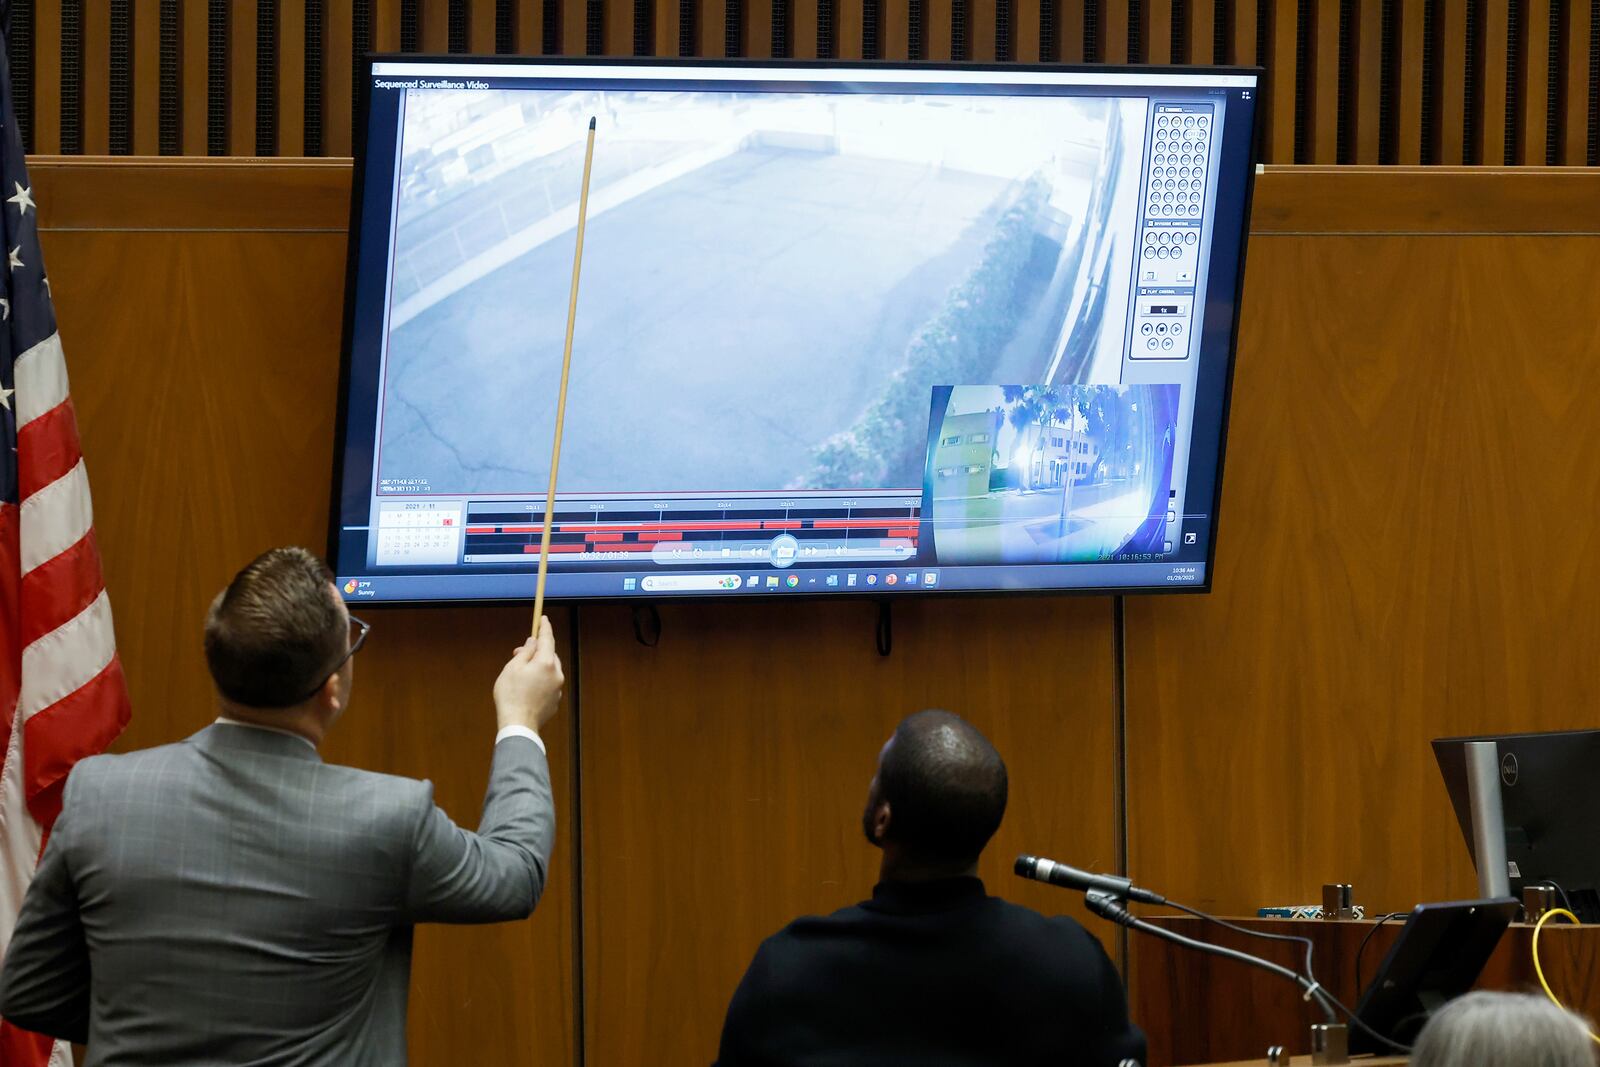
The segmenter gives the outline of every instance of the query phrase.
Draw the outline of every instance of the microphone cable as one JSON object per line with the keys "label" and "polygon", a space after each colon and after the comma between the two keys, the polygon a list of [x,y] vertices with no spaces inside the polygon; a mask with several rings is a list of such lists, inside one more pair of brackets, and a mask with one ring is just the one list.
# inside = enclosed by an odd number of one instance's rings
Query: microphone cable
{"label": "microphone cable", "polygon": [[1374,1029],[1336,997],[1315,978],[1312,968],[1313,943],[1311,939],[1297,935],[1275,934],[1252,930],[1169,899],[1167,906],[1227,929],[1246,935],[1268,940],[1301,942],[1305,947],[1306,955],[1304,976],[1314,990],[1323,997],[1355,1026],[1372,1038],[1396,1052],[1407,1055],[1411,1051],[1410,1047],[1385,1036]]}
{"label": "microphone cable", "polygon": [[[1093,912],[1110,921],[1199,950],[1246,961],[1291,978],[1305,987],[1304,999],[1310,1002],[1315,996],[1334,1020],[1334,1008],[1357,1028],[1382,1045],[1401,1054],[1409,1054],[1409,1047],[1378,1032],[1324,987],[1315,977],[1312,964],[1314,944],[1310,938],[1292,934],[1276,934],[1250,929],[1135,886],[1127,879],[1120,877],[1097,876],[1118,885],[1083,889]],[[1295,942],[1305,947],[1305,972],[1303,976],[1292,970],[1226,947],[1196,940],[1150,924],[1127,909],[1123,902],[1130,896],[1143,896],[1148,903],[1165,906],[1242,935],[1267,940]],[[1014,870],[1018,876],[1070,888],[1037,875],[1038,857],[1019,856]],[[1067,868],[1076,876],[1097,879],[1089,873]],[[1095,900],[1100,900],[1101,907],[1092,906]]]}

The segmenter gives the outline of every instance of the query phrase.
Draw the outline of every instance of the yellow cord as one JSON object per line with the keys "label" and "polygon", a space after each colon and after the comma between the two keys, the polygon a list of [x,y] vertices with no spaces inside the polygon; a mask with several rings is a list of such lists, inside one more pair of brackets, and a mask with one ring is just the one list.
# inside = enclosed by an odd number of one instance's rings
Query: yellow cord
{"label": "yellow cord", "polygon": [[[1535,925],[1532,941],[1532,956],[1536,974],[1545,993],[1557,1007],[1567,1010],[1552,990],[1543,972],[1539,957],[1539,938],[1544,924],[1553,917],[1560,916],[1571,920],[1573,925],[1582,925],[1577,917],[1567,909],[1552,909],[1545,912]],[[1596,1043],[1600,1043],[1600,1036],[1590,1030],[1589,1035]]]}

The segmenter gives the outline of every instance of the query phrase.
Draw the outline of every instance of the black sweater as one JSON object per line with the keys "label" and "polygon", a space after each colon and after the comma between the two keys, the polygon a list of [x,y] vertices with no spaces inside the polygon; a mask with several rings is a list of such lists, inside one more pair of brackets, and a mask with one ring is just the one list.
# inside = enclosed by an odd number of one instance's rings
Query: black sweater
{"label": "black sweater", "polygon": [[987,895],[979,878],[958,878],[928,883],[881,883],[870,900],[827,916],[800,918],[762,944],[732,999],[721,1038],[718,1067],[858,1067],[901,1064],[919,1067],[1020,1067],[1077,1065],[1114,1067],[1125,1058],[1145,1059],[1144,1035],[1129,1022],[1121,980],[1099,942],[1070,917],[1051,918]]}

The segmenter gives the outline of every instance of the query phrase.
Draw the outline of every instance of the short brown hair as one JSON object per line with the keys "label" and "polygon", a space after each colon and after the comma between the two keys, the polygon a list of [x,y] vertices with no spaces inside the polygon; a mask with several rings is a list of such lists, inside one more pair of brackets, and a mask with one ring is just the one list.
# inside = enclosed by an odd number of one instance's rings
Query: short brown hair
{"label": "short brown hair", "polygon": [[251,708],[288,708],[305,700],[345,651],[348,629],[331,588],[333,576],[321,560],[302,548],[290,547],[269,550],[247,565],[213,601],[205,623],[204,648],[209,670],[218,689],[226,699]]}

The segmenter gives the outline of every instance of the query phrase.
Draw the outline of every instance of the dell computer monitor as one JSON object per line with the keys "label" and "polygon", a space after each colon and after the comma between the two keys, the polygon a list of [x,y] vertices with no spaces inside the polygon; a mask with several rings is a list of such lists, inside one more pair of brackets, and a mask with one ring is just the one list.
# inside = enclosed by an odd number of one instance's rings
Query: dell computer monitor
{"label": "dell computer monitor", "polygon": [[1595,828],[1600,815],[1600,730],[1568,731],[1438,739],[1433,742],[1434,751],[1469,853],[1474,853],[1471,810],[1467,781],[1465,743],[1475,741],[1496,742],[1500,775],[1500,789],[1511,892],[1520,897],[1524,885],[1551,884],[1584,923],[1600,922],[1600,849],[1596,848]]}
{"label": "dell computer monitor", "polygon": [[341,591],[352,601],[465,601],[532,597],[545,512],[588,131],[596,131],[547,587],[551,598],[921,596],[944,592],[1205,590],[1210,586],[1251,183],[1258,71],[1220,69],[409,57],[374,58],[362,72],[330,548]]}

